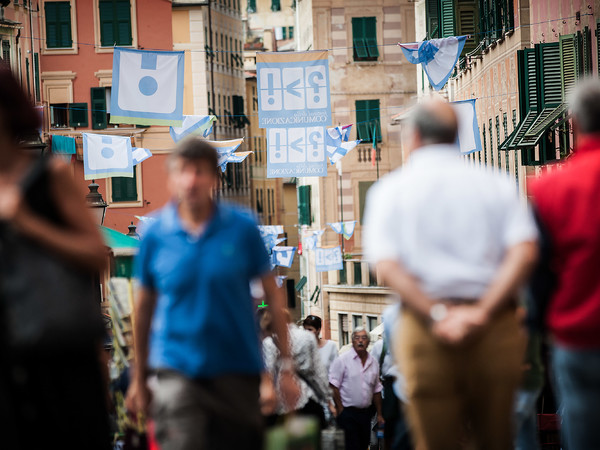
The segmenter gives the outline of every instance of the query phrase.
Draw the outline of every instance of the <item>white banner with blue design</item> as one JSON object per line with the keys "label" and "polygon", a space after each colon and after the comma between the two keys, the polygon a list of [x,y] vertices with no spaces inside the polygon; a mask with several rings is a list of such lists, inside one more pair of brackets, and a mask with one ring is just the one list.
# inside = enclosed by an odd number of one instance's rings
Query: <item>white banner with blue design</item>
{"label": "white banner with blue design", "polygon": [[332,248],[317,248],[315,254],[316,272],[323,272],[333,270],[343,270],[343,259],[340,245]]}
{"label": "white banner with blue design", "polygon": [[258,94],[258,104],[259,128],[266,128],[275,127],[280,128],[322,126],[327,126],[331,124],[331,109],[329,79],[328,51],[311,51],[309,52],[260,52],[256,54],[256,59]]}
{"label": "white banner with blue design", "polygon": [[229,163],[242,163],[252,152],[240,152],[236,153],[233,153],[229,154],[229,155],[220,166],[223,173],[226,169],[226,165]]}
{"label": "white banner with blue design", "polygon": [[201,116],[203,115],[185,115],[181,127],[170,127],[170,134],[175,143],[190,135],[198,135],[206,138],[212,133],[213,123],[218,119],[213,115]]}
{"label": "white banner with blue design", "polygon": [[162,51],[147,51],[115,47],[113,58],[113,73],[112,78],[110,123],[120,123],[146,125],[168,125],[180,127],[183,122],[184,52]]}
{"label": "white banner with blue design", "polygon": [[335,165],[338,162],[345,156],[361,142],[361,140],[354,140],[356,141],[345,142],[341,143],[339,147],[335,151],[333,154],[329,155],[331,165]]}
{"label": "white banner with blue design", "polygon": [[149,149],[145,148],[141,148],[135,147],[132,150],[132,156],[133,164],[134,166],[138,164],[151,157],[153,155],[152,154]]}
{"label": "white banner with blue design", "polygon": [[129,137],[106,135],[87,133],[82,133],[83,143],[84,179],[88,180],[95,179],[113,177],[133,177],[133,166],[131,141]]}
{"label": "white banner with blue design", "polygon": [[307,250],[314,250],[317,246],[318,238],[323,234],[325,230],[319,230],[311,232],[309,236],[305,237],[305,245]]}
{"label": "white banner with blue design", "polygon": [[291,177],[327,176],[327,164],[324,139],[326,131],[324,127],[311,127],[307,128],[267,128],[267,178]]}
{"label": "white banner with blue design", "polygon": [[332,229],[335,233],[343,235],[346,240],[350,239],[354,232],[357,221],[356,220],[352,221],[339,222],[331,223],[327,223]]}
{"label": "white banner with blue design", "polygon": [[283,226],[279,225],[259,225],[258,228],[268,253],[271,254],[273,248],[281,242],[277,235],[284,233]]}
{"label": "white banner with blue design", "polygon": [[294,255],[297,247],[283,246],[277,246],[272,249],[273,264],[283,267],[290,268],[293,263]]}
{"label": "white banner with blue design", "polygon": [[427,40],[417,43],[398,44],[401,48],[408,61],[413,64],[421,64],[425,72],[432,87],[437,91],[444,87],[451,75],[466,42],[467,36],[447,37],[447,38]]}
{"label": "white banner with blue design", "polygon": [[463,155],[482,150],[481,138],[477,118],[475,105],[476,99],[469,99],[469,100],[450,102],[457,116],[458,122],[458,137],[457,139],[460,150]]}

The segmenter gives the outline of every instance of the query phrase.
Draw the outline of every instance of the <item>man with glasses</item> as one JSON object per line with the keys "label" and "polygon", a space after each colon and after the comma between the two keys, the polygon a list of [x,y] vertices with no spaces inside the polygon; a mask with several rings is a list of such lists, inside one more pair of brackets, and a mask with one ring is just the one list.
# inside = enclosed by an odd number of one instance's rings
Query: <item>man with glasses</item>
{"label": "man with glasses", "polygon": [[382,399],[381,395],[382,387],[379,377],[379,367],[377,362],[367,351],[370,340],[368,333],[363,327],[356,327],[352,334],[352,349],[343,354],[333,362],[329,374],[329,381],[333,391],[337,415],[337,424],[345,431],[346,450],[364,450],[368,447],[370,438],[370,421],[373,414],[371,404],[375,406],[377,413],[377,419],[380,426],[384,424],[382,413]]}

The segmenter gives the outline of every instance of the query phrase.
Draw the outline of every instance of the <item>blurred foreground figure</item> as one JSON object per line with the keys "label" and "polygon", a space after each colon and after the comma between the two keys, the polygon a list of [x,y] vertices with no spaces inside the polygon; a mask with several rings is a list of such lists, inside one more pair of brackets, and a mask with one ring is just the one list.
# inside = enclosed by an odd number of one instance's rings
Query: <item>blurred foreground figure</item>
{"label": "blurred foreground figure", "polygon": [[1,64],[0,69],[0,421],[1,447],[12,450],[49,448],[56,446],[67,449],[110,449],[110,434],[106,412],[106,398],[100,361],[101,342],[103,331],[99,305],[93,295],[100,287],[92,282],[106,262],[106,251],[98,229],[87,210],[84,199],[65,164],[46,158],[35,158],[21,148],[22,141],[36,134],[40,119],[8,68]]}
{"label": "blurred foreground figure", "polygon": [[600,81],[590,79],[577,87],[571,100],[574,133],[577,138],[575,153],[560,171],[554,171],[531,183],[530,189],[543,237],[541,272],[547,274],[536,280],[539,317],[553,338],[553,365],[557,390],[563,409],[562,440],[569,450],[600,448],[600,435],[597,429],[600,398],[600,210],[597,205],[600,194]]}
{"label": "blurred foreground figure", "polygon": [[537,255],[537,233],[533,219],[518,198],[513,182],[497,174],[466,166],[455,143],[457,134],[457,118],[449,104],[438,101],[417,106],[413,112],[409,163],[378,182],[368,194],[364,243],[368,261],[374,264],[387,284],[399,294],[403,303],[401,324],[392,347],[406,380],[407,398],[406,410],[416,449],[457,449],[468,425],[468,439],[481,449],[510,449],[513,443],[511,419],[514,392],[519,384],[526,339],[515,316],[517,291],[529,274]]}
{"label": "blurred foreground figure", "polygon": [[[250,281],[260,277],[273,320],[273,330],[277,338],[280,360],[279,388],[285,403],[294,403],[298,394],[294,378],[294,364],[290,357],[287,325],[283,312],[283,295],[271,270],[270,261],[255,221],[250,213],[214,201],[213,194],[219,180],[217,152],[204,139],[190,138],[179,143],[169,158],[168,181],[173,200],[161,210],[156,220],[145,231],[137,261],[137,274],[142,285],[135,309],[135,367],[126,405],[131,412],[145,412],[151,406],[157,440],[162,450],[243,449],[262,449],[262,418],[259,406],[260,376],[264,369],[255,314],[256,307],[250,294]],[[153,372],[157,377],[157,384],[151,397],[146,377]]]}

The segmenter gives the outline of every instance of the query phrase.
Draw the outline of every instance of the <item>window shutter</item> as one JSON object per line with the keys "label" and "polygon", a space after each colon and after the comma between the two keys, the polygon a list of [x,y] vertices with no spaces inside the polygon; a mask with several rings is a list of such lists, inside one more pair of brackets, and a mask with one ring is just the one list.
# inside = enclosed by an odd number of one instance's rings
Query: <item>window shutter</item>
{"label": "window shutter", "polygon": [[582,61],[583,75],[588,76],[592,74],[591,37],[591,33],[590,28],[586,26],[582,33]]}
{"label": "window shutter", "polygon": [[365,18],[360,17],[352,18],[353,42],[354,52],[354,60],[359,60],[363,59],[368,58],[368,52],[365,41],[366,37],[365,32]]}
{"label": "window shutter", "polygon": [[133,174],[133,178],[123,177],[115,177],[111,178],[112,186],[112,202],[126,202],[137,201],[137,171],[134,167]]}
{"label": "window shutter", "polygon": [[271,0],[271,10],[274,11],[280,11],[281,9],[280,0]]}
{"label": "window shutter", "polygon": [[70,2],[49,2],[44,4],[46,31],[46,44],[47,48],[65,48],[72,47],[71,27]]}
{"label": "window shutter", "polygon": [[106,92],[106,88],[102,87],[92,87],[91,90],[92,129],[105,129],[107,126],[107,117]]}
{"label": "window shutter", "polygon": [[483,141],[483,164],[486,165],[487,165],[487,141],[486,130],[486,126],[487,125],[483,124],[482,134],[483,136],[482,143]]}
{"label": "window shutter", "polygon": [[562,84],[561,73],[560,50],[558,41],[551,43],[545,43],[536,45],[538,59],[540,62],[539,78],[541,81],[542,107],[557,106],[562,103]]}
{"label": "window shutter", "polygon": [[[381,142],[382,139],[380,121],[380,103],[378,99],[367,101],[367,105],[368,111],[367,110],[368,118],[369,122],[368,122],[370,137],[370,141],[373,142],[374,137],[377,142]],[[375,136],[373,134],[374,125],[376,125]]]}
{"label": "window shutter", "polygon": [[455,36],[455,27],[454,4],[454,0],[441,0],[441,37],[448,37]]}
{"label": "window shutter", "polygon": [[597,23],[596,30],[595,34],[596,34],[597,54],[597,65],[598,63],[597,71],[598,69],[598,74],[600,77],[600,20],[598,20]]}
{"label": "window shutter", "polygon": [[568,35],[561,35],[559,39],[560,58],[561,68],[562,90],[562,95],[563,101],[565,101],[573,86],[577,80],[578,76],[576,55],[577,51],[577,41],[575,33]]}
{"label": "window shutter", "polygon": [[466,35],[470,36],[467,40],[462,53],[463,55],[475,49],[478,44],[478,40],[476,40],[476,36],[478,36],[479,30],[479,20],[478,15],[479,9],[475,1],[471,0],[459,0],[457,4],[457,9],[456,13],[457,21],[457,35]]}
{"label": "window shutter", "polygon": [[298,219],[300,225],[309,225],[312,223],[311,216],[311,203],[310,199],[311,195],[311,185],[298,186]]}
{"label": "window shutter", "polygon": [[439,0],[426,0],[426,18],[427,34],[430,39],[439,37]]}
{"label": "window shutter", "polygon": [[376,17],[364,17],[365,36],[366,44],[368,53],[370,57],[376,59],[379,55],[377,44],[376,21]]}
{"label": "window shutter", "polygon": [[357,133],[358,139],[362,139],[364,141],[369,141],[368,117],[367,113],[368,113],[367,109],[369,108],[368,101],[362,100],[356,100],[355,103],[356,117]]}
{"label": "window shutter", "polygon": [[131,15],[131,6],[129,0],[119,0],[115,2],[115,19],[118,38],[116,42],[119,45],[129,46],[132,45]]}
{"label": "window shutter", "polygon": [[527,111],[532,110],[537,110],[541,108],[541,103],[539,97],[539,84],[537,67],[536,48],[526,48],[524,50],[525,88]]}
{"label": "window shutter", "polygon": [[247,7],[247,12],[250,13],[255,13],[256,11],[256,0],[248,0]]}
{"label": "window shutter", "polygon": [[88,125],[88,110],[87,103],[74,103],[69,105],[69,126],[78,128],[87,127]]}
{"label": "window shutter", "polygon": [[108,47],[113,46],[116,42],[116,37],[114,31],[114,13],[113,2],[109,0],[103,1],[101,0],[99,4],[100,22],[101,42],[101,46],[105,46]]}

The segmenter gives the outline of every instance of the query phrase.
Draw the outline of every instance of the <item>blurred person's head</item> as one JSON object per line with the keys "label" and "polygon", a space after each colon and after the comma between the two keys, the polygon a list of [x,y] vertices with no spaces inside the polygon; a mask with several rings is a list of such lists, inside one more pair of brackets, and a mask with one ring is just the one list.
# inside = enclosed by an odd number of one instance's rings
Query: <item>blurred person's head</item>
{"label": "blurred person's head", "polygon": [[364,355],[366,353],[368,346],[370,342],[370,337],[365,328],[363,327],[356,327],[352,333],[352,345],[357,354],[360,356]]}
{"label": "blurred person's head", "polygon": [[455,144],[457,138],[458,128],[458,120],[455,112],[450,103],[435,99],[426,101],[415,106],[412,112],[409,120],[410,130],[410,134],[408,142],[408,150],[411,152],[425,146],[440,144]]}
{"label": "blurred person's head", "polygon": [[315,335],[318,341],[322,326],[322,321],[320,317],[313,315],[308,315],[304,320],[302,324],[305,330],[309,331]]}
{"label": "blurred person's head", "polygon": [[10,156],[15,154],[14,149],[24,140],[36,133],[41,123],[40,116],[33,106],[30,100],[11,71],[8,65],[0,61],[0,157]]}
{"label": "blurred person's head", "polygon": [[600,80],[590,78],[576,85],[571,94],[569,101],[573,119],[574,130],[576,135],[581,136],[600,133]]}
{"label": "blurred person's head", "polygon": [[[268,336],[273,335],[275,331],[273,325],[273,316],[270,307],[261,308],[259,315],[259,324],[263,335]],[[290,311],[286,308],[282,308],[282,312],[284,319],[287,324],[292,323],[292,319]]]}
{"label": "blurred person's head", "polygon": [[214,190],[217,186],[219,179],[218,156],[217,152],[207,141],[197,137],[189,137],[179,143],[169,157],[168,162],[168,183],[171,193],[177,201],[193,209],[207,206],[211,203]]}

